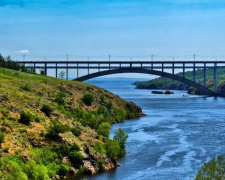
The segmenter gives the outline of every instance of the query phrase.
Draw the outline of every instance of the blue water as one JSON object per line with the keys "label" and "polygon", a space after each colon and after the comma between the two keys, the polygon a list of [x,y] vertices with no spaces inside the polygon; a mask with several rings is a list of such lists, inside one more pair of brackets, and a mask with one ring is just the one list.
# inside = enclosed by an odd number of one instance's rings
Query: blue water
{"label": "blue water", "polygon": [[182,97],[187,91],[173,91],[175,94],[167,95],[161,95],[151,94],[151,90],[143,90],[135,89],[135,86],[131,85],[132,79],[124,79],[121,83],[118,78],[114,79],[100,79],[96,80],[89,80],[88,82],[96,85],[118,95],[125,100],[134,102],[141,107],[143,111],[147,116],[125,121],[123,123],[112,125],[111,133],[111,137],[118,128],[123,128],[129,136],[126,145],[126,149],[129,153],[119,160],[122,166],[110,171],[101,173],[93,176],[85,176],[85,178],[99,180],[157,180],[161,179],[172,180],[181,180],[192,179],[204,162],[208,161],[220,154],[224,155],[225,143],[225,99],[203,96],[199,96],[195,95],[187,97]]}

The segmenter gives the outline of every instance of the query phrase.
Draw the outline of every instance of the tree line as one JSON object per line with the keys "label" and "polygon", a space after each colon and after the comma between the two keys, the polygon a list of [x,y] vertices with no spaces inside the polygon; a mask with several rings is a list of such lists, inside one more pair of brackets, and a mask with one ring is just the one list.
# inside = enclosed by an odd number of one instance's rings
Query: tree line
{"label": "tree line", "polygon": [[12,59],[10,56],[3,57],[1,53],[0,56],[0,67],[5,68],[11,69],[19,71],[21,70],[22,72],[35,73],[34,69],[27,69],[24,65],[17,62],[13,60]]}

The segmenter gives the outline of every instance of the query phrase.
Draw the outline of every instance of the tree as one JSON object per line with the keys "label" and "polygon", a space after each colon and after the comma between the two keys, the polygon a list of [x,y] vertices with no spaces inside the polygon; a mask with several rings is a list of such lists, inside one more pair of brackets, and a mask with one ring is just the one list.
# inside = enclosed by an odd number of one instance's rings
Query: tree
{"label": "tree", "polygon": [[221,180],[225,179],[225,160],[221,155],[217,157],[217,158],[210,161],[206,163],[204,163],[203,167],[199,170],[195,178],[197,180]]}
{"label": "tree", "polygon": [[40,68],[40,73],[41,75],[45,75],[45,69],[44,68]]}
{"label": "tree", "polygon": [[122,128],[119,128],[117,132],[116,130],[114,137],[113,136],[113,140],[115,140],[119,141],[121,149],[121,155],[125,153],[125,144],[128,137],[128,136]]}
{"label": "tree", "polygon": [[108,138],[110,133],[110,124],[107,122],[103,122],[105,123],[100,124],[97,131],[98,134]]}
{"label": "tree", "polygon": [[60,79],[64,79],[65,75],[65,73],[66,72],[62,71],[58,74],[58,78]]}
{"label": "tree", "polygon": [[108,140],[106,143],[106,151],[108,156],[113,159],[116,160],[121,156],[121,150],[119,141],[115,140]]}

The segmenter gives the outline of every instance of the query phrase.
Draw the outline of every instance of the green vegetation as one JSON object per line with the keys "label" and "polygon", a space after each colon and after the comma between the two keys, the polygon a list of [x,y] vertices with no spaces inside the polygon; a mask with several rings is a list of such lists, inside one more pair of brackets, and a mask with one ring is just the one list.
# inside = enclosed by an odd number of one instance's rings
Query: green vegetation
{"label": "green vegetation", "polygon": [[[102,171],[107,164],[105,156],[111,157],[116,160],[124,154],[125,150],[118,139],[109,139],[110,123],[120,122],[126,119],[141,115],[134,111],[137,109],[133,103],[129,103],[114,95],[109,92],[94,86],[79,82],[63,80],[57,79],[36,74],[22,72],[27,69],[21,65],[16,71],[11,69],[0,68],[0,126],[1,130],[0,135],[0,153],[5,155],[0,157],[0,179],[49,179],[53,177],[57,174],[64,174],[68,172],[68,167],[73,166],[77,172],[86,172],[89,170],[83,167],[83,161],[85,157],[95,164],[94,168],[96,172],[101,168]],[[68,157],[66,161],[64,157]]]}
{"label": "green vegetation", "polygon": [[204,163],[203,167],[199,170],[195,178],[197,180],[221,180],[225,179],[225,160],[221,155],[217,157],[217,158],[210,161],[206,163]]}
{"label": "green vegetation", "polygon": [[4,140],[4,133],[2,132],[0,132],[0,147],[2,142],[3,144]]}
{"label": "green vegetation", "polygon": [[42,112],[45,113],[46,116],[50,117],[51,114],[53,110],[52,109],[49,105],[44,104],[41,109]]}
{"label": "green vegetation", "polygon": [[26,113],[22,111],[20,114],[20,120],[19,118],[18,122],[26,125],[29,125],[31,121],[31,115]]}
{"label": "green vegetation", "polygon": [[59,133],[64,133],[70,129],[68,125],[64,124],[63,124],[58,120],[52,120],[49,126],[47,134],[47,137],[54,138],[52,139],[56,138]]}
{"label": "green vegetation", "polygon": [[[178,81],[162,77],[160,77],[149,81],[141,82],[138,81],[133,83],[136,87],[138,89],[164,89],[183,90],[188,90],[189,93],[198,94],[203,94],[203,92],[199,91],[196,90],[196,89]],[[209,89],[213,90],[214,81],[213,77],[214,73],[213,69],[207,69],[206,72],[207,81],[206,84]],[[196,78],[195,78],[197,83],[204,84],[204,81],[203,76],[204,72],[202,69],[198,69],[197,71],[196,69]],[[225,70],[219,68],[217,72],[218,76],[218,85],[222,84],[225,80]],[[193,72],[191,71],[189,71],[185,73],[185,78],[192,80],[193,80]],[[179,73],[175,75],[182,76],[182,73]]]}
{"label": "green vegetation", "polygon": [[92,102],[93,104],[94,101],[94,95],[90,93],[86,93],[83,97],[83,101],[85,104],[90,106]]}
{"label": "green vegetation", "polygon": [[98,134],[103,136],[107,138],[109,137],[110,131],[110,124],[108,122],[104,122],[100,124],[97,130],[97,132]]}

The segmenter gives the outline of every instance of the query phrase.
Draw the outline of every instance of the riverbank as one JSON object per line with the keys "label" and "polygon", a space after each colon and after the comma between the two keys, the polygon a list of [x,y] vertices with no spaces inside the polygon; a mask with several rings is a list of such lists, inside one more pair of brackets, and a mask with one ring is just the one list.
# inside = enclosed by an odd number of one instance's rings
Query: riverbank
{"label": "riverbank", "polygon": [[[0,131],[0,142],[1,166],[0,178],[6,178],[10,175],[19,179],[46,179],[53,178],[57,175],[64,175],[68,172],[73,173],[86,173],[93,174],[98,172],[115,168],[117,159],[123,155],[124,148],[119,145],[119,141],[108,138],[111,124],[121,122],[125,119],[131,119],[143,115],[141,108],[131,102],[127,102],[106,90],[84,83],[57,79],[40,75],[24,73],[23,72],[0,68]],[[112,154],[111,150],[116,147],[118,151],[117,154]]]}

